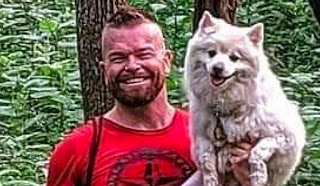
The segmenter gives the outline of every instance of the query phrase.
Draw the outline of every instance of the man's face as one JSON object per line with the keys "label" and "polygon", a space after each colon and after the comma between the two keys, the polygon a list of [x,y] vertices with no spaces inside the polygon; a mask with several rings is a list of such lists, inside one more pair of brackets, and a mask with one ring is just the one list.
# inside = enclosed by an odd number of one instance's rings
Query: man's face
{"label": "man's face", "polygon": [[170,72],[171,54],[169,50],[165,50],[163,44],[163,40],[160,29],[157,25],[149,23],[144,23],[133,27],[114,29],[109,29],[107,35],[104,40],[106,48],[104,58],[103,67],[107,83],[115,99],[120,103],[127,106],[134,107],[143,106],[153,101],[164,87],[165,75]]}

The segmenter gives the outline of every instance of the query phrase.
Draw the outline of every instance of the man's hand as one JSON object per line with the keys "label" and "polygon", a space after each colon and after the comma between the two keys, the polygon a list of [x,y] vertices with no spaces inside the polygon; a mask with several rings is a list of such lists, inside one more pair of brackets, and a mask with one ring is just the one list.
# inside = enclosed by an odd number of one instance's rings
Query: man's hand
{"label": "man's hand", "polygon": [[242,186],[250,186],[250,180],[249,165],[247,160],[249,155],[250,149],[252,148],[252,144],[246,143],[239,143],[241,144],[237,144],[231,151],[231,155],[232,155],[230,159],[231,167],[232,170],[236,179],[240,182]]}
{"label": "man's hand", "polygon": [[[240,143],[233,147],[231,151],[231,159],[230,157],[231,168],[235,177],[240,183],[243,186],[250,186],[249,167],[247,159],[248,159],[250,150],[251,149],[253,145],[249,143]],[[200,171],[196,171],[186,182],[181,185],[183,186],[202,186],[202,177]]]}

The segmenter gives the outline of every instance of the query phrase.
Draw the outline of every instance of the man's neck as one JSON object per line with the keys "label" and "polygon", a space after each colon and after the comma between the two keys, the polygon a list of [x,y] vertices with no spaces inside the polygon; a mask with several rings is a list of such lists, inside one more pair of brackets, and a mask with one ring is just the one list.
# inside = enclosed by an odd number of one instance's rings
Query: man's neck
{"label": "man's neck", "polygon": [[161,94],[153,101],[149,104],[144,106],[138,107],[133,107],[135,108],[125,106],[117,102],[113,108],[107,113],[103,116],[122,126],[139,130],[155,130],[164,128],[171,123],[175,113],[174,107],[170,105],[166,97],[163,93],[159,93]]}

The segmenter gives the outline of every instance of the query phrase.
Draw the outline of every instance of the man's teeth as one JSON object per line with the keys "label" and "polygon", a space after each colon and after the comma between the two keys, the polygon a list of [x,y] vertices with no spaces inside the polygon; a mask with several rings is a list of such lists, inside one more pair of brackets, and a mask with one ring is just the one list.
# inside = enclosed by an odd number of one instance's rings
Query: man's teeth
{"label": "man's teeth", "polygon": [[126,83],[128,84],[133,83],[139,83],[145,80],[143,79],[145,78],[135,78],[131,79],[126,80],[125,84]]}

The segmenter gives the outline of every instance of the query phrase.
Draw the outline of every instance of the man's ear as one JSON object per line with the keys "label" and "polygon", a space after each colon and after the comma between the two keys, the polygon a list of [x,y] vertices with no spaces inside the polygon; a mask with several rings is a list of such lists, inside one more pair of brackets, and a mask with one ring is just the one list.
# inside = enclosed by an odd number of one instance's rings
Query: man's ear
{"label": "man's ear", "polygon": [[105,63],[107,62],[103,61],[99,61],[99,67],[104,74],[105,72],[105,67],[106,69],[105,65],[107,65]]}
{"label": "man's ear", "polygon": [[[104,79],[106,80],[106,69],[105,71],[106,67],[106,62],[104,61],[99,61],[99,66],[100,68]],[[104,82],[107,84],[107,81]]]}
{"label": "man's ear", "polygon": [[164,72],[166,76],[169,76],[171,70],[171,66],[173,59],[173,55],[171,50],[165,50],[163,55],[164,67]]}
{"label": "man's ear", "polygon": [[104,61],[99,61],[99,66],[102,70],[104,67]]}

